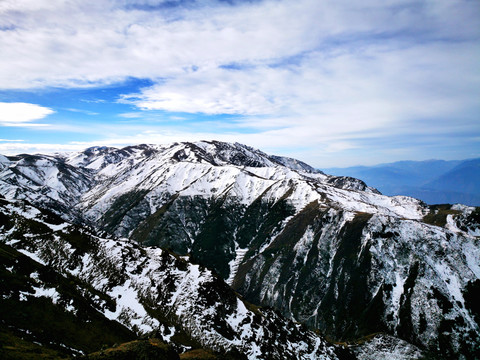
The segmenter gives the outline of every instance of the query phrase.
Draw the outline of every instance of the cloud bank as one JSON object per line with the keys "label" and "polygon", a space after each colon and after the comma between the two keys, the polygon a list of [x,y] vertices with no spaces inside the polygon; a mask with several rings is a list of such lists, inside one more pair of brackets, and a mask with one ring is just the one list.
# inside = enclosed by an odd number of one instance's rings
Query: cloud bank
{"label": "cloud bank", "polygon": [[[388,147],[390,153],[408,154],[407,148],[426,152],[431,144],[432,134],[436,134],[438,146],[447,139],[452,148],[463,143],[478,148],[480,103],[480,2],[464,0],[370,0],[354,2],[344,0],[252,1],[193,1],[127,0],[117,1],[5,0],[0,3],[0,47],[0,87],[6,91],[46,88],[91,88],[118,83],[130,78],[148,79],[152,84],[133,92],[120,93],[119,102],[133,106],[132,111],[121,115],[125,119],[136,119],[152,111],[213,115],[231,114],[239,117],[210,131],[170,128],[165,130],[187,138],[204,134],[219,138],[235,138],[260,147],[306,149],[300,156],[314,158],[313,152],[349,156],[346,150]],[[3,124],[35,124],[31,121],[7,121],[2,119]]]}

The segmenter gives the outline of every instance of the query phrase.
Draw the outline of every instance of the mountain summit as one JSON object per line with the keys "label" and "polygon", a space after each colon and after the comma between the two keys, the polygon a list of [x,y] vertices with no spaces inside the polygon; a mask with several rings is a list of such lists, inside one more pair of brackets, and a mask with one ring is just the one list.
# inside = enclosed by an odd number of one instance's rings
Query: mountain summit
{"label": "mountain summit", "polygon": [[141,145],[122,148],[94,147],[78,153],[53,155],[19,155],[0,159],[0,192],[8,201],[25,200],[37,207],[45,208],[75,224],[88,227],[107,240],[126,238],[144,246],[160,246],[212,270],[251,303],[275,308],[285,316],[319,330],[333,340],[353,342],[376,333],[402,339],[426,352],[452,358],[477,358],[480,339],[479,310],[474,299],[480,290],[479,209],[460,205],[430,206],[413,198],[402,196],[388,197],[354,178],[327,175],[298,160],[270,155],[243,145],[211,141],[165,145]]}

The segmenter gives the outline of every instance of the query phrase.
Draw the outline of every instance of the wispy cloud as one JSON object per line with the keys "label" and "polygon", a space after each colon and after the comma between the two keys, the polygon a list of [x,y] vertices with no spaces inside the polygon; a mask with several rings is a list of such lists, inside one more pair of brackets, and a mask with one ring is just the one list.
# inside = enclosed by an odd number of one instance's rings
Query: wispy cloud
{"label": "wispy cloud", "polygon": [[80,113],[92,116],[99,115],[99,114],[100,113],[87,110],[81,109],[71,108],[67,108],[64,110],[71,112]]}
{"label": "wispy cloud", "polygon": [[107,101],[103,99],[80,99],[80,101],[87,103],[104,103]]}
{"label": "wispy cloud", "polygon": [[120,117],[130,119],[140,118],[145,115],[141,112],[131,112],[127,113],[123,113],[117,115]]}
{"label": "wispy cloud", "polygon": [[69,144],[47,143],[32,143],[26,142],[21,144],[17,143],[0,143],[0,154],[5,155],[16,155],[22,153],[33,153],[50,154],[62,152],[68,152],[81,151],[88,147],[83,144]]}

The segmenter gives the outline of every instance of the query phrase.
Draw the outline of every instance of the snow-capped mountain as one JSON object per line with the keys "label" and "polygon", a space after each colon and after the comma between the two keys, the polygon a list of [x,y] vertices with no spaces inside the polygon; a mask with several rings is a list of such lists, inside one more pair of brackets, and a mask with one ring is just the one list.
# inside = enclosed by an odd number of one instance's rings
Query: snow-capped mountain
{"label": "snow-capped mountain", "polygon": [[[130,337],[154,333],[164,341],[185,349],[196,343],[219,352],[244,354],[247,359],[340,359],[336,353],[345,353],[305,327],[284,318],[273,310],[257,308],[245,302],[220,279],[209,270],[197,264],[192,264],[160,248],[144,247],[126,240],[102,239],[77,226],[64,222],[52,214],[26,204],[0,199],[2,227],[0,239],[2,282],[0,303],[3,324],[15,329],[26,331],[36,340],[48,339],[52,345],[60,346],[72,353],[80,353],[94,348],[90,342],[98,343],[98,339],[89,337],[83,342],[67,332],[59,332],[57,328],[79,320],[88,327],[95,321],[94,334],[107,342],[109,336],[126,340]],[[26,320],[22,314],[35,311],[56,312],[67,320],[49,319],[52,324],[45,325],[54,329],[53,334],[43,334],[35,323],[43,314]],[[71,331],[80,332],[79,328]]]}
{"label": "snow-capped mountain", "polygon": [[387,197],[357,179],[326,175],[297,160],[267,155],[244,145],[205,141],[194,143],[179,143],[168,145],[140,145],[120,149],[99,147],[73,154],[60,154],[56,156],[22,155],[0,159],[0,193],[8,199],[25,199],[40,207],[46,207],[68,220],[93,227],[105,237],[127,237],[144,245],[159,245],[181,255],[190,255],[193,260],[215,271],[250,302],[274,307],[290,318],[318,329],[336,341],[350,341],[378,332],[383,332],[403,339],[433,353],[454,358],[477,358],[480,340],[479,311],[476,299],[480,290],[479,210],[461,205],[433,207],[409,197]]}

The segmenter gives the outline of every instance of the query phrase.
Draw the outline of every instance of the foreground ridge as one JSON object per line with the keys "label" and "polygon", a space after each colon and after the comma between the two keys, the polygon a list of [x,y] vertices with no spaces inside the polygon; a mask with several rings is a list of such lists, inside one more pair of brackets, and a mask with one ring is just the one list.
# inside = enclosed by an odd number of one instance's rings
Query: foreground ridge
{"label": "foreground ridge", "polygon": [[[250,359],[281,359],[285,358],[310,359],[337,359],[336,348],[314,333],[301,326],[283,318],[276,311],[253,307],[239,298],[224,282],[207,269],[179,258],[160,248],[143,248],[127,240],[102,239],[76,226],[63,222],[51,214],[25,204],[19,207],[12,201],[0,200],[3,233],[0,237],[3,257],[2,270],[13,276],[18,273],[24,273],[30,280],[19,289],[7,286],[3,288],[2,300],[2,319],[6,319],[9,326],[14,326],[15,319],[4,310],[12,307],[13,300],[20,308],[16,313],[36,304],[42,299],[48,299],[51,307],[57,306],[64,307],[62,316],[79,318],[88,323],[94,321],[108,323],[108,319],[114,321],[107,326],[116,337],[125,338],[150,334],[154,334],[167,342],[173,342],[179,349],[191,347],[195,343],[215,351],[230,352],[234,350]],[[63,345],[73,351],[91,350],[88,346],[70,339],[71,334],[57,334],[53,345]],[[79,297],[72,295],[73,288],[65,288],[64,282],[75,285]],[[184,343],[177,341],[183,337],[187,339]]]}

